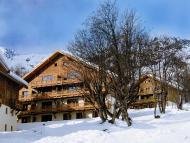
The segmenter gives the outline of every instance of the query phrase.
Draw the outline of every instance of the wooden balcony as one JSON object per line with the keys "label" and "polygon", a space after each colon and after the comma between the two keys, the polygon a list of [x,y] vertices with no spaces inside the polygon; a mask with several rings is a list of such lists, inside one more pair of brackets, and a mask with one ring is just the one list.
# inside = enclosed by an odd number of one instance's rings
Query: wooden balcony
{"label": "wooden balcony", "polygon": [[58,99],[70,97],[78,97],[83,95],[80,93],[84,91],[78,90],[63,90],[65,91],[51,92],[43,93],[33,94],[26,96],[20,96],[19,99],[20,102],[25,102],[36,101],[49,100]]}
{"label": "wooden balcony", "polygon": [[154,105],[156,101],[154,98],[150,98],[148,99],[144,99],[138,100],[130,106],[132,107],[130,108],[146,108],[151,107],[151,109]]}
{"label": "wooden balcony", "polygon": [[156,102],[157,101],[153,98],[148,98],[150,99],[142,99],[135,102],[135,104],[139,104],[152,102]]}
{"label": "wooden balcony", "polygon": [[77,104],[66,104],[64,105],[63,105],[59,107],[54,107],[40,108],[36,108],[25,111],[22,111],[19,115],[19,116],[28,115],[34,115],[38,114],[53,113],[66,112],[77,111],[92,110],[95,108],[90,104],[81,104],[83,105]]}
{"label": "wooden balcony", "polygon": [[67,79],[61,78],[57,75],[53,75],[53,80],[43,81],[41,76],[40,78],[39,76],[38,81],[31,81],[33,82],[29,83],[29,87],[30,86],[33,88],[45,87],[59,85],[73,84],[82,82],[80,80],[76,78],[77,79]]}

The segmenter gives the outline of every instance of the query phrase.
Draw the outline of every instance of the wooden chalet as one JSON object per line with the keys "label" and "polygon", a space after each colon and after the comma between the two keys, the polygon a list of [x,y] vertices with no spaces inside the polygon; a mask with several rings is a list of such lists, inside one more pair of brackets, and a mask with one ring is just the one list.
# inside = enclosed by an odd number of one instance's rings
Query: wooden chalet
{"label": "wooden chalet", "polygon": [[78,72],[80,66],[76,66],[76,63],[81,63],[82,61],[68,54],[66,54],[60,51],[57,51],[54,53],[45,60],[30,72],[22,78],[28,82],[28,88],[22,88],[20,91],[19,100],[21,107],[22,105],[22,110],[19,115],[19,122],[23,123],[30,122],[40,122],[47,121],[64,120],[85,118],[89,118],[97,116],[97,114],[94,110],[94,107],[84,100],[83,96],[80,91],[83,90],[83,82],[78,78],[80,75]]}
{"label": "wooden chalet", "polygon": [[165,82],[163,84],[158,78],[153,78],[152,75],[151,75],[147,74],[149,75],[145,75],[141,78],[145,78],[146,79],[141,81],[139,91],[137,102],[133,104],[132,108],[145,108],[149,107],[150,108],[154,107],[154,105],[156,101],[154,97],[157,96],[159,96],[161,93],[161,83],[162,85],[164,84],[164,89],[167,93],[167,101],[170,101],[175,103],[179,102],[180,98],[180,97],[182,94],[181,90],[177,88],[174,84]]}
{"label": "wooden chalet", "polygon": [[0,56],[0,131],[10,131],[15,130],[17,117],[16,116],[17,105],[19,93],[19,88],[20,88],[25,85],[26,87],[27,83],[26,82],[16,75],[14,73],[10,72],[9,68],[5,62],[1,55]]}

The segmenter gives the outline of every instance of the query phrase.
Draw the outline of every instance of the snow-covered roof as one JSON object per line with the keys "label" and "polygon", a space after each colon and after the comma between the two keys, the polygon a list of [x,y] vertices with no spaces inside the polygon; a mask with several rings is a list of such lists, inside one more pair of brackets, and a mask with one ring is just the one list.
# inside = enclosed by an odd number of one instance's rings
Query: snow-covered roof
{"label": "snow-covered roof", "polygon": [[[180,90],[184,90],[183,89],[181,86],[177,87],[177,82],[173,81],[166,81],[165,84],[166,82],[168,86],[172,87],[177,89],[178,87]],[[147,74],[143,76],[147,76],[151,78],[156,78],[154,79],[160,82],[161,82],[161,81],[159,77],[155,77],[151,74]]]}
{"label": "snow-covered roof", "polygon": [[8,72],[9,70],[9,68],[6,63],[4,59],[3,58],[3,57],[0,52],[0,63]]}
{"label": "snow-covered roof", "polygon": [[46,58],[41,62],[31,71],[25,75],[24,75],[23,79],[27,80],[28,79],[31,77],[32,77],[33,73],[35,73],[44,66],[50,61],[56,57],[60,54],[64,56],[66,56],[76,61],[80,61],[82,63],[94,68],[96,68],[98,67],[94,64],[87,62],[80,58],[75,56],[70,53],[63,51],[57,51],[55,52],[48,57]]}
{"label": "snow-covered roof", "polygon": [[17,75],[10,71],[10,70],[3,57],[1,54],[0,52],[0,63],[6,70],[6,72],[5,73],[1,73],[10,79],[14,81],[19,84],[24,85],[26,85],[27,87],[28,83],[27,82]]}
{"label": "snow-covered roof", "polygon": [[20,83],[27,86],[29,84],[27,82],[20,77],[14,73],[13,72],[9,72],[8,75],[14,80],[16,81],[14,82]]}

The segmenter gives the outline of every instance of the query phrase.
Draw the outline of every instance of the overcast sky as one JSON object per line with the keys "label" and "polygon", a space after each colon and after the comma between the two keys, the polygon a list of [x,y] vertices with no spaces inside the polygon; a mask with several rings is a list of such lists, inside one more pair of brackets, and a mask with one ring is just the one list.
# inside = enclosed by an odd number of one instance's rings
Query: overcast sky
{"label": "overcast sky", "polygon": [[[94,11],[103,0],[0,0],[0,46],[14,49],[20,53],[30,53],[28,52],[37,53],[49,53],[54,51],[58,49],[62,49],[66,50],[68,43],[72,40],[74,35],[88,16]],[[148,31],[150,31],[151,35],[158,35],[163,34],[186,38],[190,39],[190,0],[117,0],[117,4],[121,10],[127,9],[132,9],[136,10],[138,16],[146,27]]]}

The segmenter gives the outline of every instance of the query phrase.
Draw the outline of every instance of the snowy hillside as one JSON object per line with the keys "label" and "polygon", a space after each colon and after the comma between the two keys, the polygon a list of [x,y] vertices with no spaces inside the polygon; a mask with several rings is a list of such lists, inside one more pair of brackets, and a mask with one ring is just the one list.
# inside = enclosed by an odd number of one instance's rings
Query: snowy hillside
{"label": "snowy hillside", "polygon": [[5,54],[6,52],[5,48],[4,47],[0,47],[0,54],[3,55],[3,56],[5,60],[9,66],[10,67],[14,67],[19,66],[23,68],[25,68],[25,70],[29,71],[38,64],[49,55],[47,54],[20,54],[16,53],[15,57],[14,55],[13,58],[7,58]]}
{"label": "snowy hillside", "polygon": [[86,119],[66,121],[48,122],[44,123],[24,124],[18,125],[18,129],[21,131],[17,131],[10,133],[0,133],[0,143],[170,143],[190,143],[190,133],[189,135],[190,127],[190,105],[186,105],[185,110],[179,111],[175,108],[169,107],[166,114],[162,115],[160,119],[153,119],[153,109],[134,110],[130,111],[130,115],[131,115],[133,119],[133,123],[132,127],[127,127],[125,123],[118,119],[116,125],[112,125],[108,123],[100,124],[100,118],[90,119]]}

